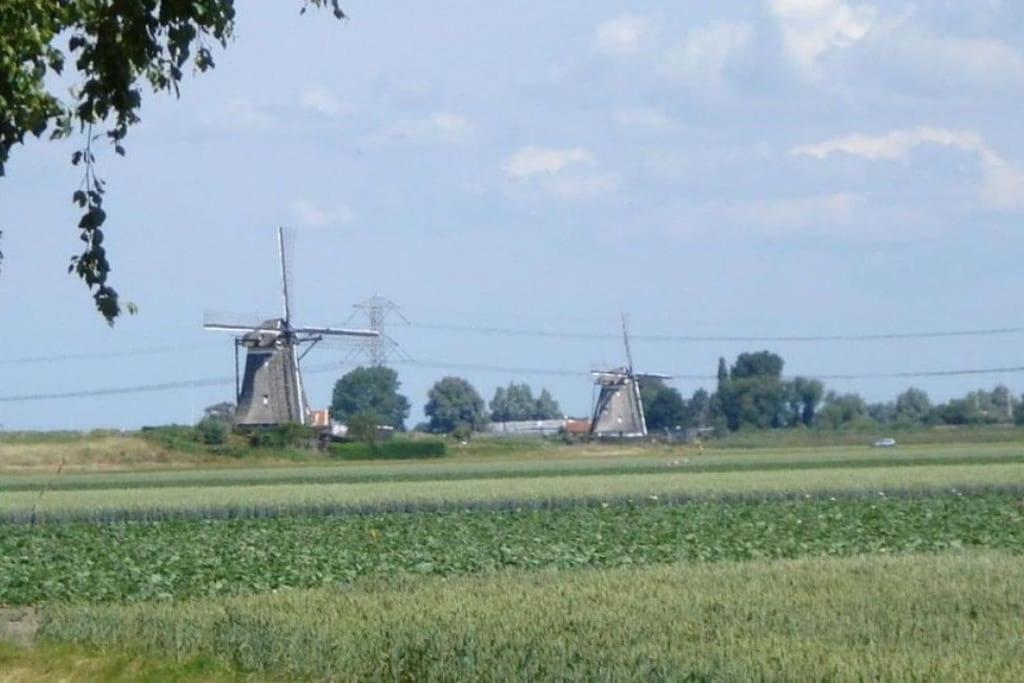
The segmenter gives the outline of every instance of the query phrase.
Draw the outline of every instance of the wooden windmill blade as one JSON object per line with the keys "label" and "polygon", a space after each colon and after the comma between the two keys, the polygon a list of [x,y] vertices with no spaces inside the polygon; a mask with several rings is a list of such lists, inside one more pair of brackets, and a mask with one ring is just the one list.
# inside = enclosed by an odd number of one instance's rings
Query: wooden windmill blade
{"label": "wooden windmill blade", "polygon": [[380,337],[380,332],[375,330],[323,327],[297,327],[292,330],[297,334],[301,334],[313,336],[333,336],[348,337],[369,338]]}

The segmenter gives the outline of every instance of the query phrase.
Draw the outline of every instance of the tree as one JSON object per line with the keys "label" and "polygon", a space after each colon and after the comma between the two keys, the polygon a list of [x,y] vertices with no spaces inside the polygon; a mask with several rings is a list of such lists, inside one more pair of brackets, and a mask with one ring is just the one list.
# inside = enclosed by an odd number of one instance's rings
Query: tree
{"label": "tree", "polygon": [[687,412],[686,425],[693,427],[704,427],[708,422],[712,416],[713,408],[712,397],[705,389],[701,388],[694,391],[686,406]]}
{"label": "tree", "polygon": [[730,378],[734,380],[757,377],[762,378],[766,377],[780,379],[784,364],[783,359],[777,354],[767,351],[761,351],[753,353],[741,353],[732,367]]}
{"label": "tree", "polygon": [[762,428],[776,428],[786,425],[785,407],[787,390],[780,379],[784,363],[782,357],[767,351],[752,353],[741,353],[732,367],[727,379],[723,380],[721,376],[721,361],[719,371],[719,386],[716,395],[716,406],[729,430],[737,430],[745,427]]}
{"label": "tree", "polygon": [[643,378],[640,382],[641,399],[643,406],[646,426],[649,431],[654,432],[674,429],[683,426],[686,418],[685,405],[681,395],[676,389],[666,386],[662,380],[657,378]]}
{"label": "tree", "polygon": [[820,380],[797,377],[787,384],[787,393],[790,412],[789,425],[794,426],[801,424],[808,427],[813,425],[816,412],[824,394],[824,386]]}
{"label": "tree", "polygon": [[226,401],[207,406],[204,410],[203,420],[210,420],[230,424],[234,422],[235,411],[236,407],[234,403]]}
{"label": "tree", "polygon": [[924,424],[929,418],[932,412],[932,403],[926,392],[912,386],[897,396],[895,403],[894,418],[896,422],[902,425],[915,425]]}
{"label": "tree", "polygon": [[353,441],[372,444],[376,442],[379,435],[378,428],[382,421],[379,415],[369,412],[359,412],[349,416],[347,420],[347,437]]}
{"label": "tree", "polygon": [[[131,126],[139,122],[143,85],[147,84],[156,92],[173,92],[177,97],[184,72],[190,64],[199,73],[214,67],[212,44],[225,47],[233,32],[235,16],[234,0],[142,0],[131,2],[104,0],[1,0],[0,15],[0,177],[4,176],[12,149],[30,135],[40,138],[49,131],[50,139],[69,138],[77,130],[82,136],[82,147],[71,155],[71,163],[84,169],[82,182],[71,198],[83,211],[78,227],[84,250],[72,258],[68,271],[76,273],[90,290],[99,313],[111,324],[121,312],[120,297],[107,281],[111,268],[107,257],[103,228],[106,218],[104,207],[105,184],[96,173],[96,154],[92,143],[105,136],[117,155],[125,155],[124,141]],[[70,60],[78,83],[67,100],[55,93],[64,88],[61,76]],[[304,0],[301,9],[330,6],[336,18],[345,17],[337,0]],[[134,304],[126,304],[127,311],[134,312]],[[66,48],[57,43],[66,39]]]}
{"label": "tree", "polygon": [[541,420],[553,420],[562,418],[564,414],[558,403],[546,388],[542,388],[541,392],[537,399],[535,408],[534,419]]}
{"label": "tree", "polygon": [[477,392],[467,380],[457,377],[445,377],[434,384],[428,393],[428,401],[424,410],[430,421],[430,431],[450,433],[459,428],[471,430],[481,427],[485,421],[484,402]]}
{"label": "tree", "polygon": [[863,398],[856,393],[840,394],[830,390],[824,398],[824,405],[818,413],[815,424],[827,429],[837,430],[843,427],[854,426],[865,423],[870,421],[867,405]]}
{"label": "tree", "polygon": [[511,383],[506,387],[498,387],[490,404],[491,420],[497,422],[531,420],[535,412],[536,403],[529,385],[524,383],[520,384]]}
{"label": "tree", "polygon": [[495,422],[556,419],[562,416],[561,410],[558,404],[547,389],[542,389],[540,396],[535,399],[529,385],[525,383],[519,384],[511,383],[506,387],[498,387],[490,404],[490,419]]}
{"label": "tree", "polygon": [[400,385],[396,371],[386,367],[359,367],[349,372],[337,381],[334,387],[330,414],[339,421],[347,421],[355,415],[373,415],[379,420],[378,424],[385,424],[400,430],[404,430],[404,420],[408,417],[410,406],[408,399],[399,392]]}

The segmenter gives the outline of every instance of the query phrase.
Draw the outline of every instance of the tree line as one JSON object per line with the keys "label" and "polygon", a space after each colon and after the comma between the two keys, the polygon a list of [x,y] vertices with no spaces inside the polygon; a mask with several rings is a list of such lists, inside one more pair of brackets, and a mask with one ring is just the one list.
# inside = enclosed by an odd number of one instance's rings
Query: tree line
{"label": "tree line", "polygon": [[[424,411],[429,421],[416,428],[441,433],[466,433],[483,429],[488,422],[559,419],[564,416],[558,403],[545,387],[535,398],[531,387],[524,383],[513,383],[497,388],[488,406],[475,388],[465,378],[450,376],[437,381],[429,390]],[[331,414],[334,419],[344,422],[364,420],[369,415],[381,425],[388,425],[403,431],[411,408],[408,399],[399,392],[400,385],[396,371],[386,367],[360,367],[349,372],[336,382],[332,395]]]}
{"label": "tree line", "polygon": [[[1024,424],[1024,401],[1014,397],[1007,387],[973,391],[960,398],[936,404],[920,388],[908,388],[891,401],[870,403],[858,394],[829,390],[822,381],[807,377],[783,378],[784,359],[771,351],[740,353],[731,365],[723,357],[718,361],[716,390],[697,389],[688,398],[658,378],[640,378],[640,388],[648,431],[658,432],[705,428],[720,433],[757,429],[819,429],[828,430],[1009,423]],[[535,396],[528,383],[513,383],[497,388],[488,404],[467,379],[451,376],[439,380],[428,391],[425,413],[429,420],[416,428],[437,433],[464,433],[484,429],[488,422],[559,419],[564,415],[557,401],[545,387]],[[410,401],[401,393],[397,372],[387,367],[359,367],[346,374],[335,383],[331,407],[332,417],[343,422],[370,416],[379,422],[404,431],[410,410]]]}
{"label": "tree line", "polygon": [[723,358],[719,358],[716,390],[711,393],[699,388],[687,400],[676,390],[655,379],[641,381],[641,392],[645,408],[648,430],[653,431],[706,427],[720,433],[751,429],[813,428],[831,430],[878,427],[899,427],[1012,423],[1024,424],[1024,400],[1017,400],[1007,387],[1000,385],[990,391],[978,390],[942,403],[933,403],[925,391],[915,387],[908,388],[891,401],[870,403],[856,393],[842,393],[828,389],[820,380],[805,377],[783,378],[784,359],[777,354],[766,351],[739,354],[732,366]]}

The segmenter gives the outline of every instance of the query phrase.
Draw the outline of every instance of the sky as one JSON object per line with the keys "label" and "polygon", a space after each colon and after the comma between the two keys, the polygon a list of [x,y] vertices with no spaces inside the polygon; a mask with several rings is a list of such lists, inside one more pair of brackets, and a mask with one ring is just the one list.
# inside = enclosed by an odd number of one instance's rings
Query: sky
{"label": "sky", "polygon": [[[764,0],[703,2],[343,2],[348,19],[338,23],[326,12],[300,14],[297,1],[239,3],[235,36],[210,73],[185,78],[180,99],[147,93],[124,159],[102,148],[97,169],[108,185],[106,234],[114,287],[140,310],[109,328],[95,312],[85,287],[65,270],[78,245],[71,195],[81,180],[68,158],[79,142],[33,142],[15,149],[0,187],[3,268],[0,274],[0,311],[7,328],[0,347],[0,429],[83,429],[195,421],[205,405],[233,398],[233,384],[204,382],[234,375],[231,337],[201,330],[205,310],[276,316],[280,302],[275,231],[280,224],[294,229],[293,292],[298,323],[343,324],[359,302],[376,293],[398,303],[409,325],[395,318],[387,331],[414,362],[395,365],[418,422],[429,385],[448,373],[467,377],[488,400],[497,386],[520,380],[549,388],[568,414],[587,415],[594,395],[587,370],[624,363],[619,316],[628,315],[636,369],[674,374],[684,396],[711,382],[719,358],[767,348],[784,356],[786,375],[832,376],[1024,366],[1020,333],[883,340],[687,341],[651,337],[807,337],[1022,327],[1024,183],[1024,6],[1005,0],[864,3],[840,0]],[[1024,392],[1024,374],[827,379],[828,387],[883,401],[914,383],[939,401],[1000,382]],[[360,362],[348,346],[313,349],[305,381],[311,405],[327,406],[333,381]],[[28,401],[17,397],[192,382],[200,384],[158,391]],[[511,335],[499,329],[549,333]]]}

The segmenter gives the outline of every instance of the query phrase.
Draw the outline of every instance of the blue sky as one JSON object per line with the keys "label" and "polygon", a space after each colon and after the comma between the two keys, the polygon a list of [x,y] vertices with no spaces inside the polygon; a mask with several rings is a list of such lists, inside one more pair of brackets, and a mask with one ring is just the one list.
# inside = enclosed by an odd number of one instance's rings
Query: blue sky
{"label": "blue sky", "polygon": [[[487,335],[432,328],[451,324],[613,334],[624,310],[636,335],[776,336],[988,328],[1021,325],[1017,301],[1023,289],[1024,139],[1020,124],[1024,86],[1024,9],[1010,1],[869,3],[835,0],[766,0],[754,2],[368,3],[344,2],[351,19],[338,23],[324,13],[298,16],[298,2],[241,3],[235,39],[211,73],[187,81],[180,99],[147,95],[125,159],[103,150],[98,168],[108,183],[108,242],[115,285],[141,312],[109,329],[93,311],[86,290],[64,270],[77,244],[71,194],[80,180],[67,161],[72,145],[33,142],[16,150],[0,187],[0,227],[4,229],[0,306],[8,331],[1,345],[8,360],[110,351],[118,356],[0,365],[3,396],[96,389],[228,376],[233,372],[229,339],[200,330],[204,309],[276,313],[274,229],[281,224],[295,228],[295,298],[301,322],[336,325],[350,316],[352,304],[376,292],[395,300],[414,325],[391,330],[408,354],[422,362],[579,370],[623,360],[616,340]],[[636,340],[633,354],[642,369],[692,375],[713,374],[718,357],[767,347],[784,355],[787,374],[856,374],[1022,365],[1021,334],[880,342],[672,343]],[[132,395],[0,404],[3,428],[125,427],[194,419],[206,404],[231,397],[231,387],[217,386]],[[912,382],[939,399],[1002,381],[1020,394],[1024,375],[831,381],[830,387],[887,399]],[[586,414],[592,398],[588,377],[462,370],[486,398],[510,379],[548,386],[569,413]],[[346,349],[314,350],[310,365],[340,364],[306,378],[311,404],[326,405]],[[427,389],[445,369],[397,366],[418,420]],[[687,395],[702,382],[682,379],[675,384]]]}

